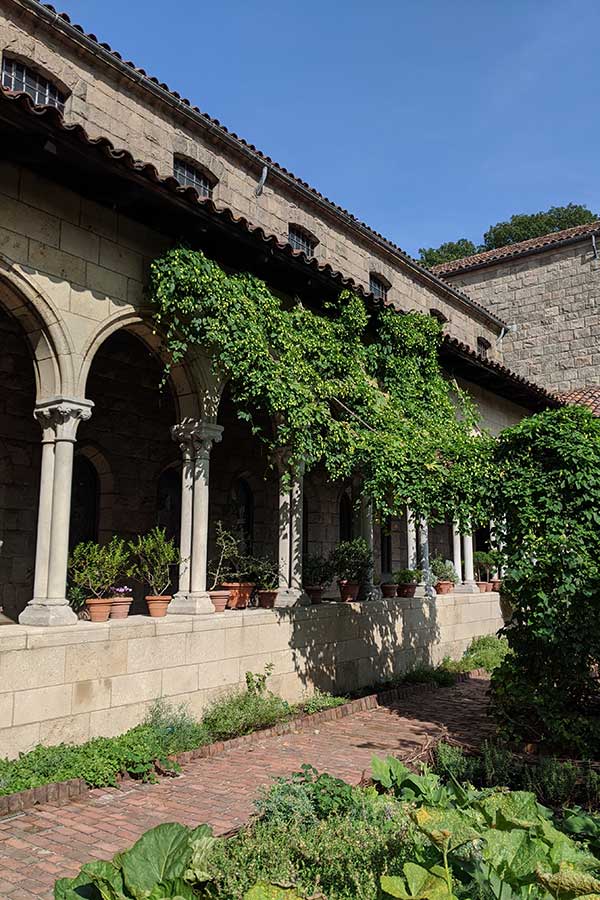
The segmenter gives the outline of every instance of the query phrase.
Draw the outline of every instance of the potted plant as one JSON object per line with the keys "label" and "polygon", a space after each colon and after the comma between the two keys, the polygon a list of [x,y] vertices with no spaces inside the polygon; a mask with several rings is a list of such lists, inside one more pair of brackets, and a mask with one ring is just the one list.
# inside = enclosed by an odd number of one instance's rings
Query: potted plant
{"label": "potted plant", "polygon": [[222,522],[217,522],[217,545],[219,549],[219,560],[218,571],[213,572],[214,586],[229,593],[226,609],[245,609],[248,605],[256,587],[251,571],[253,559],[242,552],[239,539],[223,527]]}
{"label": "potted plant", "polygon": [[394,573],[394,579],[397,596],[407,598],[414,597],[416,589],[422,578],[422,571],[418,569],[401,569]]}
{"label": "potted plant", "polygon": [[396,597],[396,591],[397,587],[392,573],[391,580],[385,581],[381,580],[380,587],[382,597],[386,599],[390,599]]}
{"label": "potted plant", "polygon": [[332,556],[333,571],[337,577],[342,602],[356,601],[361,583],[369,576],[373,562],[372,552],[365,538],[357,538],[350,541],[342,541],[334,550]]}
{"label": "potted plant", "polygon": [[171,582],[170,568],[180,562],[180,553],[173,539],[167,539],[165,530],[157,526],[146,534],[138,536],[136,540],[129,544],[133,562],[129,574],[146,583],[152,591],[145,597],[151,617],[162,617],[166,615],[167,608],[173,597],[165,593]]}
{"label": "potted plant", "polygon": [[111,587],[110,592],[112,595],[112,603],[110,613],[110,619],[122,619],[128,616],[133,597],[132,596],[132,589],[128,586],[125,585],[121,586],[115,586]]}
{"label": "potted plant", "polygon": [[492,589],[490,578],[490,571],[494,563],[492,554],[484,551],[476,551],[473,555],[473,560],[476,576],[476,583],[481,593]]}
{"label": "potted plant", "polygon": [[490,576],[490,591],[500,592],[502,580],[499,573],[502,565],[502,553],[497,550],[492,550],[489,555],[491,560],[491,571],[497,574],[494,576]]}
{"label": "potted plant", "polygon": [[108,544],[102,546],[92,541],[83,542],[77,545],[72,552],[69,562],[69,574],[74,589],[84,588],[87,595],[85,601],[92,622],[106,622],[109,617],[113,600],[109,595],[112,585],[127,572],[129,561],[129,553],[124,540],[114,536]]}
{"label": "potted plant", "polygon": [[309,554],[304,558],[302,569],[304,589],[314,605],[321,603],[324,588],[332,579],[334,575],[331,560],[322,556]]}
{"label": "potted plant", "polygon": [[222,585],[227,578],[226,569],[231,566],[231,560],[239,556],[239,543],[233,534],[225,529],[220,520],[216,524],[216,545],[218,553],[215,559],[210,562],[208,568],[212,581],[209,594],[216,612],[220,613],[226,609],[231,597],[231,591]]}
{"label": "potted plant", "polygon": [[430,563],[431,579],[437,594],[446,594],[451,592],[454,586],[459,581],[458,576],[453,564],[444,560],[440,557],[434,557]]}
{"label": "potted plant", "polygon": [[250,566],[255,583],[258,590],[258,606],[265,609],[270,609],[274,608],[279,582],[279,566],[268,557],[253,558],[250,562]]}

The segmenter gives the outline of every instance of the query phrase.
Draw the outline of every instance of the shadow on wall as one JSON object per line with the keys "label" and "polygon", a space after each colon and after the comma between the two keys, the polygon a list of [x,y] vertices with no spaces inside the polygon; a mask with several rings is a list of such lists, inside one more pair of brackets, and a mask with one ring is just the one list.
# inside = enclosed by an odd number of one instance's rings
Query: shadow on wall
{"label": "shadow on wall", "polygon": [[381,682],[386,682],[418,664],[431,664],[433,658],[432,649],[440,640],[436,603],[424,598],[416,598],[412,600],[370,601],[349,604],[329,603],[301,610],[295,609],[292,618],[292,633],[290,643],[297,675],[307,690],[314,688],[332,692],[353,691]]}

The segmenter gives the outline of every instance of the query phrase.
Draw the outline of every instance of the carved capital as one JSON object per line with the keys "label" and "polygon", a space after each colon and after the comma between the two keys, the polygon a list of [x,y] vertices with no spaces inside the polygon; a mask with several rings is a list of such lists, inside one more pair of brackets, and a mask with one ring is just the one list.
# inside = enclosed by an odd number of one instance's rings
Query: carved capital
{"label": "carved capital", "polygon": [[208,458],[213,443],[221,441],[222,437],[223,427],[214,423],[190,419],[171,427],[171,434],[174,441],[178,442],[185,460],[200,458]]}
{"label": "carved capital", "polygon": [[88,400],[74,400],[62,397],[58,397],[47,401],[37,404],[34,411],[34,416],[42,428],[44,441],[53,441],[58,440],[75,441],[78,427],[81,421],[88,421],[92,414],[93,402]]}

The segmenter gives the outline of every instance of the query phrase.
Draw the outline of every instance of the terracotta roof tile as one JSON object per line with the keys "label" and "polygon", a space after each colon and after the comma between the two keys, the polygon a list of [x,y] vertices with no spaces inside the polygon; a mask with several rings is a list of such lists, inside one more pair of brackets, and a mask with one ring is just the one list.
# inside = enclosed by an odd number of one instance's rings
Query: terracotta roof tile
{"label": "terracotta roof tile", "polygon": [[561,395],[561,399],[566,403],[571,404],[584,405],[589,407],[595,416],[600,416],[600,385],[596,385],[575,389]]}
{"label": "terracotta roof tile", "polygon": [[[135,160],[128,150],[116,149],[107,137],[90,138],[84,128],[79,124],[66,123],[61,113],[54,107],[35,105],[31,97],[23,92],[15,93],[0,86],[0,102],[12,102],[28,115],[46,121],[54,130],[62,132],[118,165],[134,171],[166,192],[181,197],[192,206],[200,206],[213,217],[224,221],[258,238],[272,247],[274,251],[298,260],[305,266],[366,297],[375,298],[360,285],[333,268],[327,263],[320,263],[313,257],[309,258],[301,251],[294,250],[289,244],[280,241],[243,217],[236,217],[230,209],[216,207],[212,199],[201,197],[193,187],[183,186],[172,176],[162,178],[153,164]],[[487,359],[464,343],[445,334],[442,345],[449,351],[482,367],[492,374],[523,389],[539,401],[554,404],[562,402],[556,395],[516,374],[501,364]]]}
{"label": "terracotta roof tile", "polygon": [[600,220],[590,223],[551,233],[531,239],[444,263],[431,267],[431,271],[440,276],[451,275],[461,271],[493,264],[500,261],[534,252],[539,252],[556,245],[588,236],[600,234]]}

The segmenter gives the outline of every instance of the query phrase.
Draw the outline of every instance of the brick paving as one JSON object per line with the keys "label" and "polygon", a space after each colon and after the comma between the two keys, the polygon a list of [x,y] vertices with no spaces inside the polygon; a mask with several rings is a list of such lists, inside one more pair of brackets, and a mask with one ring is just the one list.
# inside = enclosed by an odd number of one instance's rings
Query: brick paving
{"label": "brick paving", "polygon": [[157,785],[142,785],[127,780],[120,789],[96,789],[85,798],[62,806],[47,804],[0,820],[0,900],[52,900],[54,880],[77,873],[81,864],[95,858],[108,858],[132,844],[144,831],[163,822],[178,821],[191,826],[206,822],[221,834],[247,821],[252,812],[252,801],[261,785],[266,785],[275,777],[297,771],[303,762],[353,783],[359,782],[373,754],[393,754],[404,759],[420,748],[428,738],[438,736],[446,729],[453,737],[471,742],[481,739],[491,729],[485,715],[487,679],[473,678],[454,687],[427,692],[415,686],[414,695],[387,706],[363,712],[305,731],[267,739],[252,746],[235,749],[216,757],[196,760],[185,767],[181,777],[161,779]]}

